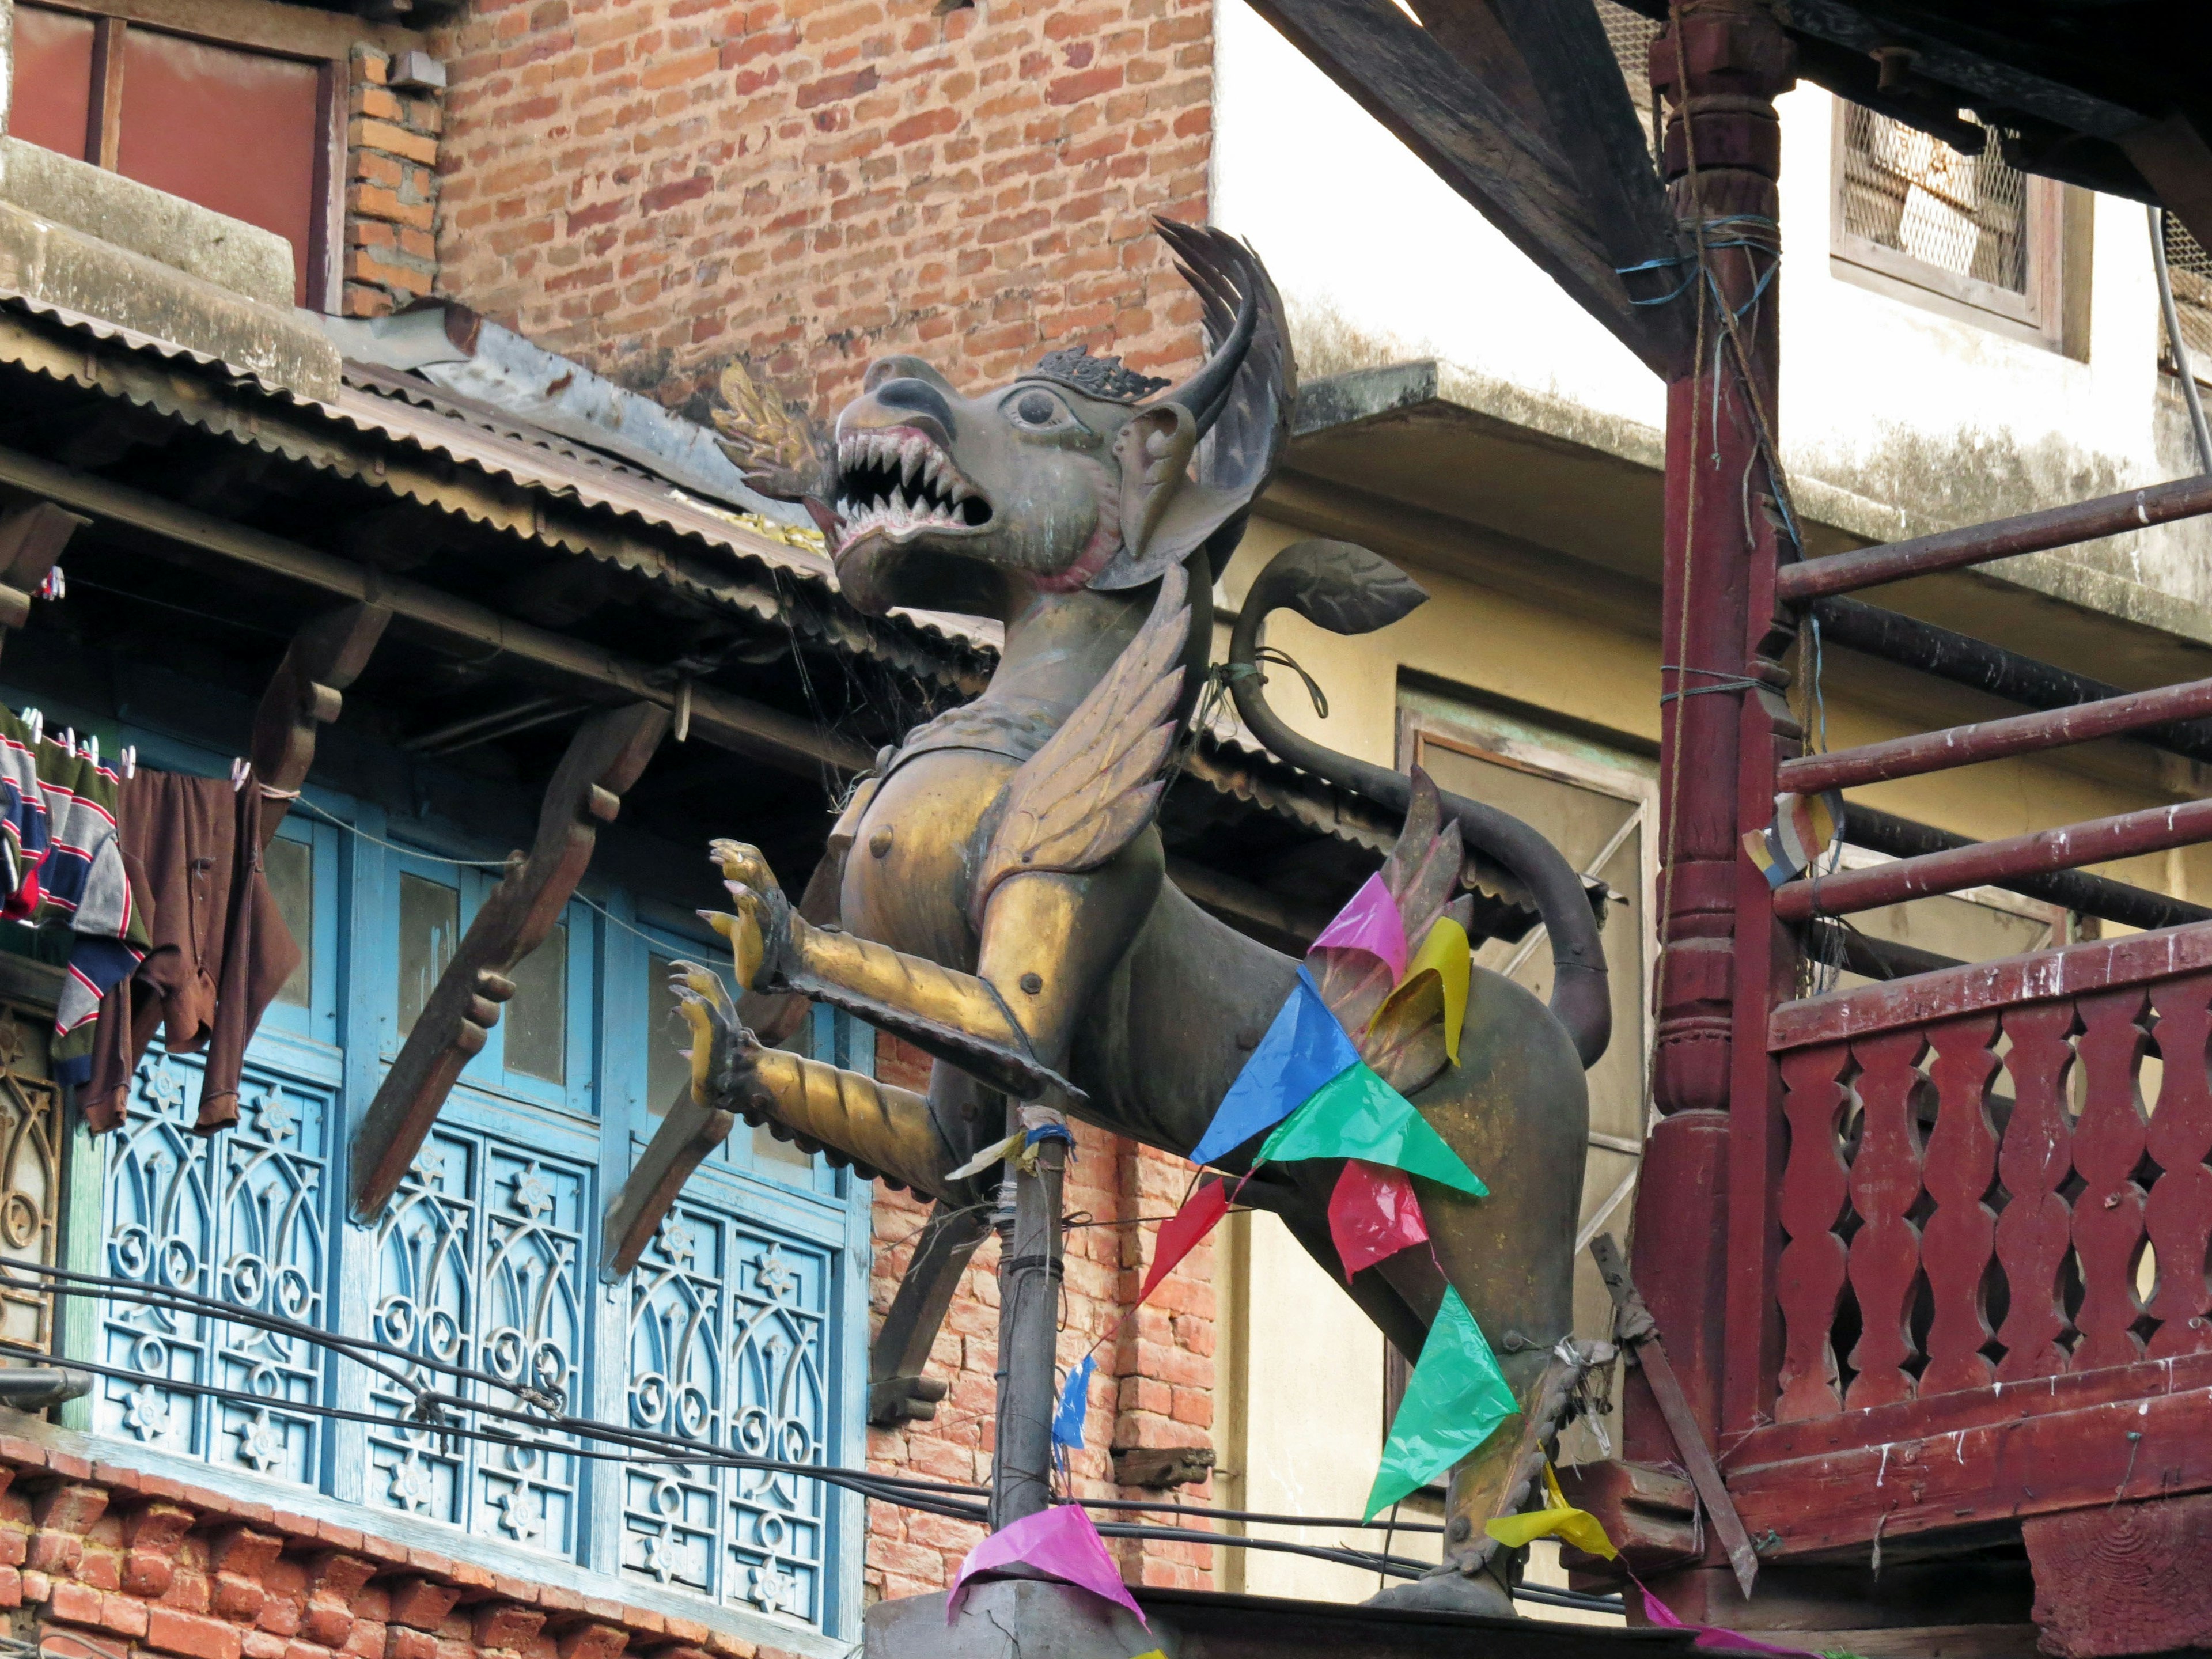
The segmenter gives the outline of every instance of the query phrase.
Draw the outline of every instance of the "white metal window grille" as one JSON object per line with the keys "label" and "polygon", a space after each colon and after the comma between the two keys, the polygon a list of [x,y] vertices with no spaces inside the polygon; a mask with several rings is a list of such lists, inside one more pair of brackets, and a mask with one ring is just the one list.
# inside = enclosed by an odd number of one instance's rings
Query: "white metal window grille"
{"label": "white metal window grille", "polygon": [[[2165,249],[2183,343],[2190,355],[2193,374],[2202,381],[2212,378],[2212,252],[2209,252],[2176,215],[2163,215]],[[2171,371],[2175,366],[2172,349],[2160,314],[2161,363]]]}
{"label": "white metal window grille", "polygon": [[2027,176],[2005,163],[1994,140],[1978,157],[1961,155],[1942,141],[1863,106],[1852,105],[1845,111],[1840,188],[1841,227],[1847,234],[1905,255],[1944,272],[2024,296],[2030,289],[2030,222]]}

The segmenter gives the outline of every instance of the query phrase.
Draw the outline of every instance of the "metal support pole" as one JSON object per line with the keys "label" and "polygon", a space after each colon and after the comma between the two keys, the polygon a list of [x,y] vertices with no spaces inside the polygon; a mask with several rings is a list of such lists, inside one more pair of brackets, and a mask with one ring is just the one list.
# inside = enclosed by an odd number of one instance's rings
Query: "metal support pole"
{"label": "metal support pole", "polygon": [[[996,1431],[990,1522],[995,1530],[1042,1511],[1050,1500],[1051,1424],[1057,1395],[1056,1357],[1062,1266],[1060,1219],[1066,1142],[1048,1137],[1036,1144],[1033,1170],[1010,1159],[992,1219],[1001,1237],[1000,1340],[997,1372]],[[1059,1112],[1030,1105],[1013,1109],[1010,1127],[1065,1127]]]}

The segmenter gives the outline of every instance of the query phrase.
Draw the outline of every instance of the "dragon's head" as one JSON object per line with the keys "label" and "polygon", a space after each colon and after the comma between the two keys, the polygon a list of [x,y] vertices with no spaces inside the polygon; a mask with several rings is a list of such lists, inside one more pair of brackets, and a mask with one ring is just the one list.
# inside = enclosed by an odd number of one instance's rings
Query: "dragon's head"
{"label": "dragon's head", "polygon": [[1203,547],[1218,566],[1233,548],[1247,508],[1265,482],[1285,439],[1295,382],[1278,298],[1255,254],[1224,233],[1162,221],[1158,228],[1203,303],[1208,361],[1192,378],[1173,386],[1080,348],[1052,352],[1011,383],[969,397],[918,357],[890,356],[872,365],[862,393],[839,414],[832,437],[809,441],[803,467],[763,465],[761,443],[735,422],[720,421],[732,457],[763,492],[805,501],[828,539],[842,587],[854,604],[873,612],[900,606],[1003,615],[1026,593],[1139,587]]}

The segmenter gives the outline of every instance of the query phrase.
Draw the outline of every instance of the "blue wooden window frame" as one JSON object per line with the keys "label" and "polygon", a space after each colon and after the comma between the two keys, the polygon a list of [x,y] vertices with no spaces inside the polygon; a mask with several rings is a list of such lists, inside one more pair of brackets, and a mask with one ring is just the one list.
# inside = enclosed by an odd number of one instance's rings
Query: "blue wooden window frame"
{"label": "blue wooden window frame", "polygon": [[[204,1139],[190,1133],[200,1060],[152,1049],[136,1084],[131,1126],[96,1140],[75,1129],[72,1206],[99,1225],[70,1229],[71,1261],[104,1271],[144,1270],[167,1248],[189,1287],[308,1318],[341,1332],[392,1336],[388,1224],[404,1205],[447,1243],[445,1285],[495,1291],[504,1249],[527,1249],[529,1273],[568,1274],[565,1364],[573,1410],[613,1424],[632,1421],[637,1279],[611,1287],[598,1274],[603,1208],[656,1121],[644,1108],[647,1047],[624,1036],[644,1027],[648,952],[719,960],[720,942],[668,922],[669,909],[596,887],[568,907],[568,1075],[560,1086],[506,1070],[498,1036],[465,1072],[400,1198],[374,1225],[346,1219],[347,1152],[360,1117],[397,1051],[398,875],[412,870],[459,888],[464,929],[495,876],[436,861],[479,852],[418,822],[396,826],[376,804],[313,789],[278,833],[310,848],[314,899],[308,1006],[274,1006],[247,1052],[240,1125]],[[152,1359],[151,1374],[262,1391],[266,1405],[214,1402],[183,1391],[104,1384],[73,1414],[76,1424],[153,1460],[204,1462],[224,1479],[259,1480],[270,1503],[304,1502],[300,1487],[362,1508],[366,1530],[422,1494],[424,1482],[395,1474],[400,1432],[289,1409],[313,1401],[391,1417],[367,1373],[311,1345],[272,1344],[223,1320],[174,1320],[175,1330],[131,1326],[127,1304],[105,1302],[64,1310],[64,1350],[102,1361]],[[722,1401],[731,1440],[797,1433],[790,1424],[763,1423],[738,1374],[776,1339],[814,1343],[814,1417],[803,1425],[808,1455],[851,1468],[864,1463],[871,1188],[817,1158],[802,1182],[788,1166],[763,1166],[739,1135],[686,1190],[677,1217],[684,1261],[657,1245],[663,1288],[680,1279],[750,1322]],[[461,1454],[428,1480],[430,1516],[448,1522],[457,1557],[470,1533],[544,1563],[541,1577],[605,1585],[685,1587],[683,1573],[659,1574],[624,1524],[625,1486],[641,1466],[550,1458],[518,1470],[486,1449]],[[815,1481],[725,1482],[707,1590],[722,1606],[782,1613],[836,1640],[858,1638],[865,1517],[860,1499]],[[467,1333],[474,1362],[533,1376],[543,1334],[477,1324]],[[817,1051],[872,1071],[873,1033],[818,1009],[807,1027]],[[220,776],[228,758],[126,726],[144,764]],[[179,1190],[196,1194],[191,1240],[153,1238],[146,1222]],[[744,1633],[773,1644],[775,1620]],[[724,1252],[719,1273],[703,1270],[708,1249]]]}

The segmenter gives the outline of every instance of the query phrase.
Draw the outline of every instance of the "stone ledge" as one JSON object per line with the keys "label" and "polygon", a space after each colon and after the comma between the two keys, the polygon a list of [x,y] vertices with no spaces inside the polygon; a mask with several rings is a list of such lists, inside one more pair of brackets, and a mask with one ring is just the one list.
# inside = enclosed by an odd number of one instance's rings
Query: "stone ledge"
{"label": "stone ledge", "polygon": [[295,291],[294,252],[284,237],[135,180],[13,137],[0,136],[0,200],[273,308],[289,313]]}
{"label": "stone ledge", "polygon": [[270,386],[318,401],[333,400],[340,391],[342,360],[337,347],[312,322],[290,308],[277,309],[9,202],[0,201],[0,289],[100,319],[213,358]]}

